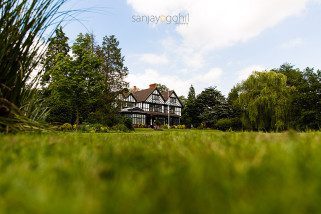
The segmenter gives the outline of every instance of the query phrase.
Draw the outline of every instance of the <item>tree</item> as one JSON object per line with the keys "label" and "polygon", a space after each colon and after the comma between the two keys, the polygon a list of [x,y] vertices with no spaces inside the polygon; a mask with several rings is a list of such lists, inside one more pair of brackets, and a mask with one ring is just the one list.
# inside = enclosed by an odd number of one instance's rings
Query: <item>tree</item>
{"label": "tree", "polygon": [[86,116],[91,112],[95,110],[95,106],[99,101],[105,88],[102,80],[105,80],[100,70],[102,63],[100,58],[95,54],[94,49],[94,40],[93,35],[87,34],[79,34],[75,42],[72,47],[73,53],[75,57],[73,64],[74,69],[71,69],[72,72],[69,79],[72,90],[70,100],[72,105],[75,110],[76,115],[76,119],[75,123],[79,125],[81,119],[86,120]]}
{"label": "tree", "polygon": [[182,123],[189,127],[193,127],[197,126],[197,118],[195,105],[196,103],[196,96],[194,87],[191,85],[189,90],[188,97],[182,110]]}
{"label": "tree", "polygon": [[102,46],[95,46],[93,35],[87,34],[79,34],[75,42],[72,46],[73,57],[69,55],[68,39],[63,32],[60,27],[56,32],[56,36],[50,40],[49,48],[44,61],[47,67],[46,71],[46,75],[43,79],[43,83],[44,91],[47,96],[48,105],[51,110],[48,119],[49,122],[66,122],[79,124],[84,121],[92,123],[102,123],[108,125],[114,125],[123,119],[118,117],[117,100],[119,94],[126,90],[127,84],[124,79],[128,73],[128,69],[124,65],[124,57],[121,56],[121,49],[117,47],[119,43],[114,36],[109,37],[105,37]]}
{"label": "tree", "polygon": [[162,93],[163,92],[169,91],[169,88],[165,85],[158,83],[157,85],[157,89]]}
{"label": "tree", "polygon": [[240,84],[237,101],[237,105],[239,105],[242,110],[242,120],[243,126],[253,130],[260,130],[269,131],[274,130],[276,131],[286,129],[288,124],[288,114],[290,106],[292,87],[287,86],[287,79],[285,75],[271,71],[269,72],[256,72],[250,76],[247,80]]}
{"label": "tree", "polygon": [[230,125],[229,129],[236,130],[240,130],[243,128],[242,125],[241,119],[242,113],[242,109],[238,102],[238,99],[240,91],[241,84],[237,84],[237,85],[233,87],[228,95],[227,100],[228,104],[231,109],[229,117],[229,120],[226,120],[220,121],[221,123],[225,121],[226,122],[230,122],[231,126]]}
{"label": "tree", "polygon": [[[72,111],[71,107],[69,103],[65,101],[63,97],[58,96],[57,91],[52,91],[53,89],[57,89],[57,82],[61,81],[68,76],[68,72],[72,67],[71,63],[72,59],[69,55],[70,48],[68,44],[68,38],[63,31],[61,27],[57,28],[53,37],[49,39],[49,44],[43,59],[42,60],[44,71],[40,82],[42,87],[41,92],[42,97],[45,101],[45,105],[49,108],[49,113],[46,120],[50,122],[72,122]],[[54,82],[54,84],[51,83]]]}
{"label": "tree", "polygon": [[71,70],[74,70],[72,59],[69,55],[58,54],[52,67],[48,71],[47,69],[47,74],[50,74],[50,82],[48,82],[47,86],[42,88],[42,92],[49,110],[49,114],[46,120],[49,122],[72,123],[75,121],[75,115],[73,107],[72,99],[74,95],[73,86],[72,81],[74,77],[70,75],[75,72]]}
{"label": "tree", "polygon": [[296,93],[292,93],[290,117],[290,127],[301,130],[312,129],[319,130],[321,127],[321,102],[320,104],[321,96],[321,75],[319,70],[316,71],[312,68],[308,67],[302,71],[290,64],[284,64],[279,68],[273,70],[287,76],[287,85],[296,89]]}
{"label": "tree", "polygon": [[271,70],[272,71],[283,74],[284,75],[287,77],[287,84],[288,86],[297,87],[302,86],[306,83],[304,79],[303,74],[298,68],[294,68],[294,66],[288,63],[286,63],[282,65],[281,64],[280,68]]}
{"label": "tree", "polygon": [[199,123],[203,123],[206,127],[210,127],[214,128],[216,123],[219,119],[227,118],[229,117],[231,113],[231,109],[226,100],[224,96],[214,87],[209,87],[211,88],[207,88],[203,91],[197,96],[195,105],[194,106],[195,110],[197,110],[197,115]]}
{"label": "tree", "polygon": [[187,99],[188,98],[184,98],[186,97],[182,95],[178,97],[180,98],[179,99],[183,105],[184,107],[186,105]]}
{"label": "tree", "polygon": [[110,36],[105,36],[103,39],[102,46],[97,46],[96,51],[97,55],[101,58],[102,64],[100,70],[104,76],[104,94],[110,96],[110,100],[112,101],[124,90],[122,89],[128,88],[128,83],[124,80],[128,74],[128,68],[124,64],[125,60],[121,52],[121,48],[119,48],[119,42],[114,35]]}
{"label": "tree", "polygon": [[[52,122],[64,122],[75,123],[79,125],[81,121],[85,121],[90,113],[95,110],[98,102],[101,98],[103,89],[103,77],[99,69],[101,65],[100,58],[94,53],[94,43],[93,36],[88,34],[79,34],[75,42],[72,47],[73,53],[73,58],[67,54],[58,51],[53,61],[50,61],[52,54],[49,55],[48,61],[53,62],[51,68],[48,69],[48,73],[51,76],[48,87],[50,94],[48,101],[51,112],[48,120]],[[51,47],[57,46],[61,40],[55,38],[51,42]],[[66,46],[60,45],[61,48]],[[58,33],[62,34],[59,30]],[[62,49],[66,51],[68,49]]]}
{"label": "tree", "polygon": [[44,68],[44,72],[41,79],[41,85],[45,85],[49,83],[51,79],[51,73],[52,67],[54,67],[59,59],[61,59],[60,55],[61,56],[65,56],[69,55],[70,48],[68,44],[68,40],[69,40],[65,33],[64,34],[63,30],[61,26],[60,27],[56,29],[55,34],[56,35],[49,39],[49,44],[43,59],[42,62]]}
{"label": "tree", "polygon": [[189,91],[187,99],[188,102],[194,102],[196,99],[196,95],[195,90],[193,86],[194,85],[191,85]]}
{"label": "tree", "polygon": [[224,118],[228,118],[231,114],[232,108],[227,102],[224,96],[214,87],[207,88],[203,91],[196,97],[195,89],[191,85],[189,92],[187,100],[182,112],[182,120],[185,125],[190,126],[196,127],[202,124],[208,127],[214,128],[217,121]]}
{"label": "tree", "polygon": [[118,99],[119,95],[128,89],[128,83],[124,80],[128,74],[128,68],[124,65],[125,59],[121,52],[121,48],[119,48],[119,42],[114,35],[110,36],[105,36],[103,39],[102,46],[97,46],[95,51],[97,55],[100,59],[102,63],[99,70],[103,76],[103,93],[99,102],[99,106],[96,111],[92,113],[91,118],[91,122],[99,121],[107,125],[111,125],[115,124],[119,120],[118,115],[119,108],[120,104],[119,105],[120,100]]}
{"label": "tree", "polygon": [[286,63],[282,65],[281,64],[280,68],[271,70],[277,73],[281,73],[287,77],[287,86],[292,87],[295,92],[297,93],[292,93],[291,96],[291,100],[290,107],[288,107],[292,110],[288,112],[288,116],[289,128],[299,128],[298,118],[300,117],[301,113],[302,107],[298,105],[299,100],[303,99],[302,98],[301,89],[299,88],[304,87],[306,87],[306,81],[304,80],[303,73],[299,70],[301,69],[294,68],[294,66],[288,63]]}
{"label": "tree", "polygon": [[293,103],[293,108],[295,113],[293,120],[293,124],[295,124],[295,127],[301,130],[305,130],[310,129],[319,130],[321,127],[321,101],[320,103],[321,97],[321,71],[319,70],[315,71],[313,67],[312,69],[308,67],[302,71],[303,80],[296,86],[298,93],[294,94]]}

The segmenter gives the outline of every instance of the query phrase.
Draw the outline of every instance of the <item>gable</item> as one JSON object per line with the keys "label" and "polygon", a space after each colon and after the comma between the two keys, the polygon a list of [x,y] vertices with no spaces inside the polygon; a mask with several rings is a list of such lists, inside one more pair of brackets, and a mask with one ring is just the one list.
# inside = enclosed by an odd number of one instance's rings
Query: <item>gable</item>
{"label": "gable", "polygon": [[129,102],[136,102],[136,100],[132,94],[131,94],[126,98],[125,97],[124,101]]}
{"label": "gable", "polygon": [[146,102],[161,104],[164,104],[165,102],[165,101],[158,89],[155,89],[149,96],[146,100]]}
{"label": "gable", "polygon": [[171,106],[183,107],[183,106],[179,98],[175,92],[173,90],[169,98],[166,102],[166,104],[173,105]]}

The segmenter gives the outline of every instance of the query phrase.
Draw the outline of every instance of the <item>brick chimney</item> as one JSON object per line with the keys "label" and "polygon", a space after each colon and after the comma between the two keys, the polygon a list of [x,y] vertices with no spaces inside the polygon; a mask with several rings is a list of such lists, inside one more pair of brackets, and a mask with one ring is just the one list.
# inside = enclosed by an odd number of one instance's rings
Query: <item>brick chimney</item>
{"label": "brick chimney", "polygon": [[136,87],[138,86],[133,86],[132,91],[134,93],[138,91],[140,90]]}
{"label": "brick chimney", "polygon": [[157,84],[155,83],[151,84],[149,86],[150,89],[155,89],[157,86]]}

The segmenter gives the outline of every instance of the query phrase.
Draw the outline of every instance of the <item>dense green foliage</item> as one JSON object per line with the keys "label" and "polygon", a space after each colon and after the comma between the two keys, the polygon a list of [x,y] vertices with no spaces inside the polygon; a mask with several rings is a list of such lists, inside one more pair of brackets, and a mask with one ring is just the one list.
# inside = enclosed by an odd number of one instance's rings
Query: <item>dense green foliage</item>
{"label": "dense green foliage", "polygon": [[50,116],[48,119],[54,122],[69,122],[73,121],[74,123],[79,124],[81,119],[86,115],[90,109],[95,103],[96,99],[101,95],[102,87],[101,81],[102,77],[98,70],[100,62],[98,57],[93,54],[92,38],[89,34],[84,35],[80,34],[72,47],[73,54],[73,58],[62,52],[58,52],[55,57],[55,60],[47,71],[51,76],[50,81],[48,84],[48,89],[44,88],[45,92],[49,91],[50,94],[45,98],[48,100],[48,105],[51,110]]}
{"label": "dense green foliage", "polygon": [[278,69],[274,69],[274,71],[280,73],[284,74],[287,78],[287,85],[291,87],[295,88],[295,93],[292,94],[291,99],[290,115],[289,122],[289,127],[292,128],[301,130],[312,129],[319,130],[321,127],[321,71],[319,70],[316,71],[312,68],[307,68],[302,71],[295,69],[292,65],[288,64],[284,64]]}
{"label": "dense green foliage", "polygon": [[241,117],[243,125],[245,128],[253,130],[262,130],[266,131],[277,130],[284,130],[287,126],[291,95],[294,90],[290,87],[288,87],[286,82],[287,80],[286,76],[282,74],[274,72],[255,72],[245,81],[238,86],[238,94],[233,104],[237,106],[241,109],[242,113]]}
{"label": "dense green foliage", "polygon": [[190,85],[188,96],[185,102],[184,108],[182,110],[182,123],[183,123],[189,127],[193,127],[193,125],[196,125],[197,121],[195,103],[196,105],[196,94],[193,85]]}
{"label": "dense green foliage", "polygon": [[302,131],[307,130],[319,130],[321,126],[321,71],[311,68],[307,68],[302,71],[289,64],[283,64],[280,68],[269,71],[255,72],[244,81],[238,84],[231,89],[227,99],[215,88],[206,88],[197,96],[193,87],[191,88],[182,113],[182,122],[189,127],[209,128],[213,128],[221,130],[232,130],[275,131],[294,129]]}
{"label": "dense green foliage", "polygon": [[166,85],[159,83],[155,84],[157,85],[157,88],[161,93],[169,90],[169,89]]}
{"label": "dense green foliage", "polygon": [[97,98],[98,104],[95,108],[95,110],[90,113],[89,122],[96,123],[103,123],[107,125],[113,125],[119,123],[119,118],[118,116],[119,110],[118,106],[120,106],[118,96],[124,92],[128,91],[128,83],[124,80],[128,74],[128,68],[124,65],[125,59],[121,52],[121,48],[119,46],[119,42],[114,35],[110,36],[105,36],[103,39],[102,46],[97,46],[95,52],[96,55],[98,56],[102,63],[99,68],[100,71],[103,76],[102,80],[102,84],[103,88],[101,96]]}
{"label": "dense green foliage", "polygon": [[[119,123],[122,119],[117,116],[118,111],[117,106],[118,95],[124,91],[122,90],[128,86],[124,79],[128,73],[126,67],[124,67],[124,58],[121,54],[121,49],[118,47],[119,43],[114,36],[104,37],[102,46],[96,46],[92,35],[88,34],[80,34],[70,49],[67,38],[61,28],[56,30],[56,35],[50,41],[48,49],[44,61],[45,73],[42,79],[42,89],[44,97],[47,102],[50,113],[47,119],[48,122],[69,123],[78,125],[83,122],[98,123],[102,123],[111,126]],[[68,55],[71,48],[73,55]]]}
{"label": "dense green foliage", "polygon": [[224,96],[216,88],[210,87],[211,88],[207,88],[199,94],[196,98],[195,102],[194,107],[197,113],[196,115],[198,123],[199,124],[203,123],[206,127],[209,127],[214,128],[217,121],[223,118],[228,118],[231,114],[231,109],[226,100]]}
{"label": "dense green foliage", "polygon": [[321,196],[320,190],[321,170],[320,164],[321,158],[321,133],[291,133],[275,134],[253,133],[227,133],[211,131],[145,131],[136,133],[120,134],[82,134],[74,133],[29,135],[25,134],[0,136],[0,213],[158,213],[321,213],[319,203]]}
{"label": "dense green foliage", "polygon": [[[182,112],[182,122],[189,127],[199,127],[216,128],[221,129],[221,124],[216,124],[219,120],[228,118],[233,119],[234,111],[231,105],[227,101],[225,97],[214,87],[210,87],[203,90],[200,94],[196,96],[195,90],[193,86],[191,86],[189,92],[187,100],[185,102],[184,108]],[[238,129],[234,125],[228,128],[234,129]],[[225,126],[221,130],[226,130]]]}

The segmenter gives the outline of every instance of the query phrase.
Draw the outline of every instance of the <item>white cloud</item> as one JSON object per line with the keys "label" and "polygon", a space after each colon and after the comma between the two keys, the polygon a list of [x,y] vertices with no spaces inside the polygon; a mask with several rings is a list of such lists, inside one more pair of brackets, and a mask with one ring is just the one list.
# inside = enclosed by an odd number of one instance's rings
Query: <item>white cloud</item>
{"label": "white cloud", "polygon": [[266,29],[274,26],[286,18],[300,13],[304,10],[308,0],[230,0],[177,0],[127,0],[128,4],[132,6],[137,13],[162,15],[163,14],[175,14],[186,10],[190,15],[190,21],[188,25],[180,25],[176,27],[176,30],[182,38],[180,45],[184,48],[189,48],[201,52],[230,46],[236,43],[246,41],[258,35]]}
{"label": "white cloud", "polygon": [[[215,85],[222,86],[221,78],[223,71],[218,68],[214,68],[206,72],[205,69],[214,65],[207,59],[218,50],[240,43],[245,42],[259,35],[264,31],[275,26],[287,18],[295,15],[299,15],[304,12],[308,2],[321,0],[196,0],[127,0],[127,2],[133,9],[135,13],[150,15],[174,15],[180,12],[188,12],[190,17],[188,25],[178,25],[173,28],[178,35],[166,34],[162,39],[161,44],[163,48],[163,53],[170,59],[168,63],[172,68],[178,68],[182,70],[186,70],[190,73],[182,76],[173,70],[174,74],[161,74],[156,70],[146,69],[143,73],[129,74],[129,80],[132,84],[136,84],[141,88],[146,88],[151,82],[161,82],[176,90],[180,94],[186,95],[191,84],[202,90],[206,87]],[[265,70],[264,66],[257,65],[253,65],[237,71],[231,80],[226,84],[236,83],[246,79],[252,72],[256,70],[260,71]],[[148,66],[153,62],[158,61],[149,56],[143,60]],[[298,40],[286,45],[288,47],[298,45],[301,41]]]}
{"label": "white cloud", "polygon": [[141,61],[148,64],[155,65],[165,65],[169,63],[169,61],[165,54],[160,55],[149,53],[145,53],[147,54],[142,54],[140,58]]}
{"label": "white cloud", "polygon": [[222,69],[218,68],[214,68],[205,73],[201,75],[196,75],[190,78],[184,78],[180,76],[173,74],[163,74],[158,71],[154,69],[146,69],[143,73],[139,73],[135,74],[131,73],[128,75],[127,80],[130,84],[131,87],[136,86],[141,89],[147,88],[151,83],[159,83],[164,84],[170,88],[176,91],[178,95],[187,95],[190,85],[193,84],[197,89],[202,90],[206,87],[213,86],[219,84],[221,75],[223,73]]}
{"label": "white cloud", "polygon": [[208,84],[212,84],[217,83],[223,72],[223,70],[219,68],[212,68],[210,71],[202,75],[200,75],[195,78],[194,77],[195,82],[203,83]]}
{"label": "white cloud", "polygon": [[176,1],[170,0],[127,0],[127,3],[132,6],[135,11],[142,14],[151,15],[166,15],[169,13],[180,11],[186,7],[181,7],[188,1],[182,0],[174,0]]}
{"label": "white cloud", "polygon": [[130,84],[130,86],[136,86],[141,89],[143,89],[148,88],[149,84],[154,83],[159,83],[164,84],[171,89],[173,89],[179,94],[177,95],[182,95],[186,93],[186,87],[188,91],[189,85],[189,83],[181,78],[175,75],[167,75],[159,73],[157,70],[151,69],[146,69],[143,73],[139,73],[135,74],[131,73],[128,75],[127,80]]}
{"label": "white cloud", "polygon": [[239,83],[242,81],[246,80],[254,71],[263,71],[267,69],[263,66],[259,65],[253,65],[242,69],[243,70],[238,71],[237,74],[236,82]]}
{"label": "white cloud", "polygon": [[283,49],[290,49],[299,47],[303,45],[304,44],[304,40],[301,38],[295,38],[293,39],[292,39],[282,44],[281,47]]}
{"label": "white cloud", "polygon": [[168,55],[175,59],[171,61],[176,62],[182,62],[187,69],[198,69],[202,68],[205,64],[205,59],[204,54],[198,51],[195,51],[193,48],[186,46],[178,44],[172,37],[165,37],[161,42],[161,44]]}

